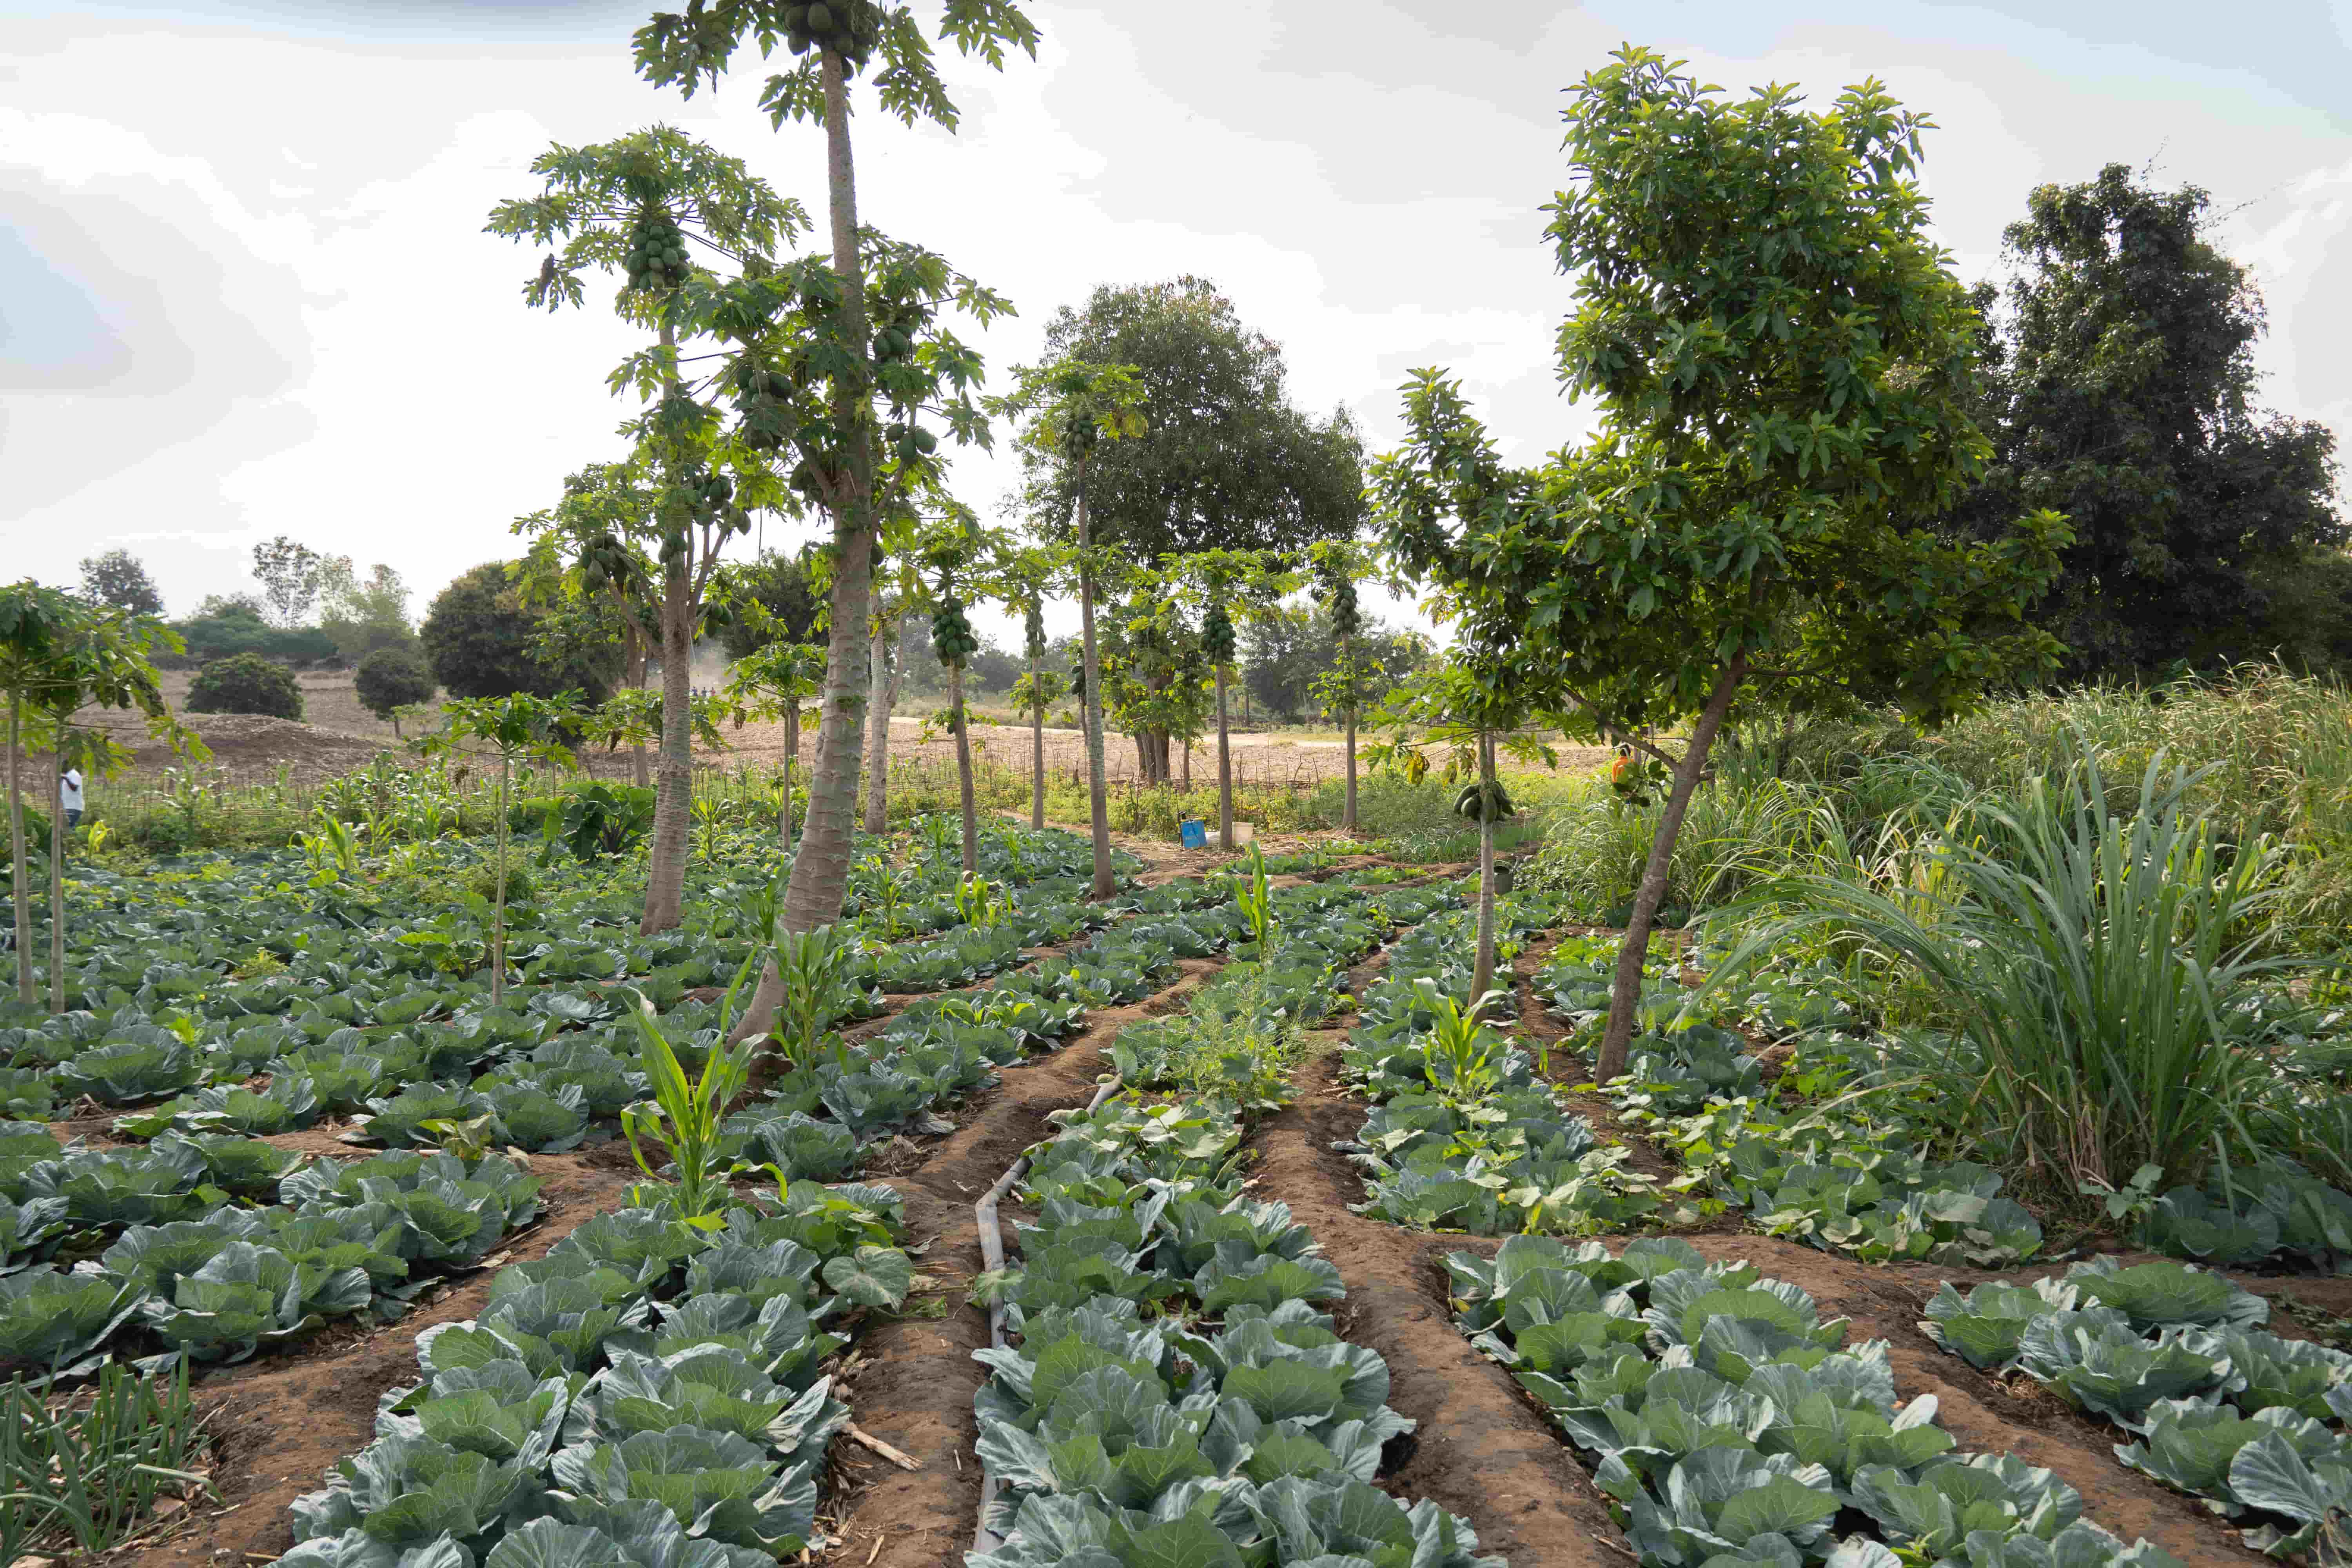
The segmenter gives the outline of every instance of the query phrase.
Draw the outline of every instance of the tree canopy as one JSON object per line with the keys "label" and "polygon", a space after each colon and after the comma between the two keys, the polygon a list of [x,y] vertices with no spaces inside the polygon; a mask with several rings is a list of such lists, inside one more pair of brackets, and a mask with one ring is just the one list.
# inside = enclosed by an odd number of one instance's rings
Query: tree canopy
{"label": "tree canopy", "polygon": [[446,586],[431,604],[420,633],[428,664],[438,685],[452,698],[494,698],[521,693],[547,698],[573,688],[591,692],[591,700],[603,700],[617,673],[617,661],[608,647],[601,658],[550,665],[535,656],[533,642],[539,613],[522,605],[510,583],[508,564],[494,561],[469,570]]}
{"label": "tree canopy", "polygon": [[163,597],[142,563],[127,549],[116,548],[84,560],[80,564],[82,596],[97,604],[139,616],[159,616],[164,608]]}
{"label": "tree canopy", "polygon": [[2074,528],[2055,589],[2033,613],[2069,648],[2066,669],[2076,677],[2148,670],[2211,645],[2215,636],[2263,626],[2274,605],[2265,585],[2309,548],[2344,543],[2347,529],[2334,510],[2334,435],[2324,424],[2270,413],[2258,406],[2252,350],[2264,327],[2262,300],[2247,268],[2218,249],[2208,236],[2216,217],[2202,189],[2157,190],[2117,163],[2081,184],[2039,186],[2004,237],[2014,272],[1987,343],[1995,361],[1982,417],[1994,446],[1992,465],[1956,511],[1962,534],[1990,538],[2024,510],[2063,511]]}
{"label": "tree canopy", "polygon": [[[1137,560],[1206,549],[1297,549],[1312,539],[1350,536],[1364,524],[1361,439],[1344,408],[1318,420],[1292,406],[1280,344],[1243,323],[1231,302],[1207,279],[1188,276],[1160,283],[1098,287],[1081,310],[1064,306],[1046,324],[1046,358],[1131,366],[1152,419],[1149,430],[1093,455],[1087,468],[1088,510],[1097,542],[1121,545]],[[1034,520],[1059,533],[1070,526],[1075,501],[1074,469],[1054,455],[1034,447],[1024,450],[1027,507]]]}

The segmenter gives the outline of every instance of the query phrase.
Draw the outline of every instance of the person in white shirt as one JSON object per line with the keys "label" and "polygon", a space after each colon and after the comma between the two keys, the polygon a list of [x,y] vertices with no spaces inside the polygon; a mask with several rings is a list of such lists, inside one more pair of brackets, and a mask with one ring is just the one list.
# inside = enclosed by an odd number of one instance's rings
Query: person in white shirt
{"label": "person in white shirt", "polygon": [[69,766],[59,774],[59,805],[68,831],[78,828],[84,811],[84,779],[79,770]]}

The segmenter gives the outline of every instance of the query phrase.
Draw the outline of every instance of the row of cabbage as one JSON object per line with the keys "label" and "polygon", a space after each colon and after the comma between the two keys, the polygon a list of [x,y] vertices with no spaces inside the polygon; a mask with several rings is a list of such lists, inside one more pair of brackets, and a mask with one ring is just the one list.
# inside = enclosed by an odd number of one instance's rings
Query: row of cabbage
{"label": "row of cabbage", "polygon": [[289,1568],[762,1568],[814,1544],[826,1447],[850,1418],[824,1369],[866,1308],[897,1307],[916,1283],[910,1259],[894,1244],[903,1214],[888,1189],[792,1183],[771,1200],[689,1224],[665,1205],[602,1214],[559,1242],[543,1259],[501,1268],[478,1319],[427,1329],[416,1342],[422,1381],[383,1396],[373,1441],[328,1472],[326,1488],[295,1502]]}
{"label": "row of cabbage", "polygon": [[[8,1242],[8,1261],[0,1269],[0,1367],[41,1380],[88,1373],[110,1354],[146,1350],[148,1371],[183,1355],[197,1363],[242,1361],[259,1349],[341,1317],[395,1318],[435,1278],[479,1264],[507,1235],[536,1217],[541,1183],[499,1154],[468,1162],[453,1155],[395,1152],[349,1163],[318,1163],[257,1142],[167,1135],[143,1150],[60,1149],[40,1124],[0,1123],[0,1237]],[[68,1236],[105,1243],[103,1250],[65,1268],[41,1259]]]}
{"label": "row of cabbage", "polygon": [[[265,1088],[225,1087],[122,1119],[117,1128],[154,1138],[146,1149],[59,1148],[44,1126],[18,1123],[0,1128],[0,1269],[26,1270],[1,1339],[5,1359],[39,1366],[91,1363],[107,1344],[196,1345],[198,1359],[235,1359],[340,1314],[396,1312],[427,1277],[407,1278],[402,1266],[459,1267],[485,1256],[501,1234],[499,1184],[481,1178],[507,1163],[404,1153],[346,1168],[346,1187],[427,1217],[401,1230],[378,1213],[345,1214],[325,1230],[310,1191],[321,1178],[303,1156],[211,1127],[279,1132],[299,1128],[319,1077],[340,1088],[328,1103],[358,1115],[353,1139],[427,1145],[461,1128],[475,1143],[564,1149],[646,1092],[646,1078],[597,1031],[635,1026],[601,1015],[618,1002],[594,991],[599,1016],[465,1085],[433,1080],[434,1069],[463,1071],[488,1047],[475,1035],[382,1036],[347,1026],[299,1064],[274,1058],[249,1065],[273,1073]],[[1088,1003],[1114,1000],[1172,969],[1174,954],[1204,952],[1230,938],[1228,912],[1210,908],[1104,932],[1076,952],[983,993],[919,1000],[877,1040],[823,1055],[782,1075],[767,1098],[728,1120],[722,1157],[788,1179],[835,1179],[855,1169],[862,1144],[927,1116],[929,1107],[992,1080],[992,1067],[1076,1028]],[[697,1030],[705,1005],[688,1003],[667,1016],[678,1054],[695,1063],[720,1034],[716,1017]],[[174,1303],[253,1299],[267,1287],[268,1310],[224,1312],[208,1321],[172,1314]],[[1136,900],[1153,910],[1181,910],[1219,896],[1220,889],[1193,883]],[[43,1261],[61,1249],[87,1256],[111,1242],[105,1268],[85,1260],[87,1279],[63,1279]],[[130,1281],[114,1260],[153,1251],[159,1227],[173,1241],[145,1281]],[[399,1093],[367,1099],[365,1089],[400,1081]]]}
{"label": "row of cabbage", "polygon": [[[1549,1080],[1549,1062],[1534,1060],[1502,1029],[1518,1016],[1514,992],[1498,987],[1476,1005],[1465,1005],[1473,978],[1475,917],[1467,910],[1431,921],[1391,947],[1384,973],[1367,991],[1342,1057],[1343,1073],[1376,1103],[1355,1140],[1338,1145],[1364,1173],[1369,1196],[1360,1212],[1392,1224],[1483,1234],[1615,1229],[1656,1217],[1666,1200],[1654,1179],[1626,1168],[1627,1150],[1601,1145],[1590,1120],[1562,1109]],[[1497,901],[1497,949],[1506,964],[1528,938],[1561,921],[1566,910],[1553,899],[1524,895]]]}
{"label": "row of cabbage", "polygon": [[[272,1058],[319,1047],[352,1026],[458,1037],[434,1053],[530,1048],[559,1029],[612,1016],[609,986],[623,978],[665,1009],[694,987],[724,984],[752,952],[773,905],[774,884],[765,869],[707,866],[682,930],[639,937],[627,879],[617,870],[579,877],[575,890],[544,907],[517,906],[508,952],[519,982],[498,1005],[481,972],[488,908],[421,894],[405,883],[306,885],[295,857],[282,853],[206,860],[132,876],[83,869],[70,894],[68,1016],[58,1021],[12,1001],[0,1002],[0,1115],[45,1120],[85,1095],[103,1105],[125,1105],[239,1083]],[[1069,941],[1116,912],[1084,902],[1070,835],[1013,829],[1017,855],[992,838],[984,859],[1006,874],[991,898],[971,899],[957,868],[919,854],[896,873],[923,901],[893,911],[895,930],[929,931],[985,913],[988,928],[856,952],[842,987],[841,1017],[871,1016],[885,991],[940,990],[1018,962],[1022,945]],[[877,924],[870,910],[851,910],[852,930]],[[471,845],[429,847],[471,854]]]}
{"label": "row of cabbage", "polygon": [[1990,1373],[2024,1374],[2057,1391],[2080,1410],[2112,1422],[2137,1440],[2115,1448],[2121,1461],[2242,1524],[2247,1545],[2274,1555],[2337,1563],[2352,1559],[2352,1354],[2266,1332],[2269,1303],[2213,1273],[2172,1261],[2128,1266],[2105,1257],[2074,1265],[2063,1277],[2020,1284],[1987,1283],[1963,1294],[1947,1282],[1930,1302],[1922,1328],[1948,1352]]}
{"label": "row of cabbage", "polygon": [[1595,1479],[1645,1568],[1795,1568],[1823,1561],[1842,1568],[2089,1568],[2110,1563],[2164,1568],[2175,1560],[2144,1541],[2127,1547],[2083,1516],[2082,1497],[2050,1472],[2005,1455],[1962,1455],[1936,1420],[1935,1396],[1898,1399],[1885,1342],[1848,1343],[1846,1319],[1823,1321],[1808,1293],[1742,1263],[1711,1263],[1676,1237],[1633,1240],[1615,1258],[1596,1241],[1572,1247],[1548,1237],[1507,1239],[1491,1260],[1465,1251],[1446,1259],[1465,1333],[1516,1378],[1595,1468]]}
{"label": "row of cabbage", "polygon": [[[1792,1047],[1775,1081],[1767,1083],[1764,1064],[1728,1023],[1691,1017],[1677,962],[1654,952],[1643,968],[1635,1039],[1624,1076],[1603,1087],[1626,1125],[1641,1128],[1686,1168],[1694,1189],[1748,1212],[1759,1229],[1869,1261],[1912,1260],[1999,1266],[2031,1258],[2043,1245],[2039,1221],[2002,1192],[2003,1179],[1987,1166],[1926,1158],[1895,1099],[1845,1092],[1885,1075],[1874,1044],[1843,1031],[1853,1007],[1840,993],[1809,988],[1801,979],[1778,975],[1737,1006],[1750,1026]],[[1605,1016],[1617,949],[1612,940],[1583,937],[1559,943],[1537,981],[1556,1015],[1579,1029],[1592,1029]]]}
{"label": "row of cabbage", "polygon": [[[1219,1093],[1151,1104],[1129,1089],[1094,1110],[1059,1113],[1057,1136],[1031,1151],[1024,1185],[1040,1217],[1020,1228],[1021,1265],[983,1284],[1019,1342],[975,1353],[991,1372],[977,1398],[982,1461],[1003,1488],[985,1522],[1002,1544],[966,1559],[976,1568],[1391,1562],[1423,1568],[1473,1568],[1476,1540],[1467,1522],[1426,1501],[1408,1509],[1373,1486],[1387,1447],[1413,1425],[1386,1405],[1390,1372],[1378,1353],[1343,1340],[1328,1309],[1346,1293],[1340,1276],[1283,1204],[1254,1202],[1244,1191],[1246,1102]],[[1174,1071],[1171,1058],[1206,1034],[1248,1055],[1327,1016],[1342,991],[1347,966],[1374,947],[1394,921],[1460,902],[1454,889],[1402,889],[1374,902],[1359,888],[1328,886],[1277,894],[1272,928],[1192,999],[1186,1016],[1130,1026],[1113,1048],[1125,1074]],[[1264,1083],[1267,1069],[1233,1063],[1235,1081]]]}
{"label": "row of cabbage", "polygon": [[[1752,974],[1728,1005],[1733,1016],[1791,1054],[1769,1091],[1759,1064],[1736,1034],[1685,1017],[1685,989],[1657,964],[1645,970],[1640,1022],[1648,1037],[1629,1065],[1630,1080],[1613,1089],[1632,1121],[1644,1124],[1704,1175],[1711,1192],[1753,1214],[1760,1228],[1876,1261],[1890,1259],[2006,1265],[2033,1258],[2043,1239],[2031,1215],[2002,1196],[1999,1175],[1974,1163],[1935,1163],[1922,1157],[1906,1105],[1914,1052],[1958,1049],[1957,1041],[1879,1033],[1866,1027],[1874,999],[1848,970],[1801,945]],[[2332,1273],[2352,1265],[2352,1198],[2293,1161],[2275,1156],[2215,1168],[2201,1184],[2177,1184],[2153,1196],[2131,1238],[2139,1247],[2217,1267],[2279,1266]],[[1614,949],[1593,944],[1581,953],[1561,952],[1544,976],[1556,1007],[1573,1021],[1593,1020],[1605,1011]]]}

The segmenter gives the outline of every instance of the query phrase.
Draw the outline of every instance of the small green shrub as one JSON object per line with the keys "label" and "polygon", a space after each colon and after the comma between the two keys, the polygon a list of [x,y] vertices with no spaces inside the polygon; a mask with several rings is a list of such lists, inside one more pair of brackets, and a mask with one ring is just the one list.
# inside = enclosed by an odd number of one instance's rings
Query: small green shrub
{"label": "small green shrub", "polygon": [[298,721],[304,717],[304,701],[299,684],[287,669],[257,654],[242,653],[208,662],[196,675],[184,707],[190,713],[238,713],[268,715]]}
{"label": "small green shrub", "polygon": [[408,647],[383,647],[364,657],[353,676],[356,694],[362,705],[380,719],[394,722],[394,710],[406,705],[429,701],[438,688],[422,658]]}
{"label": "small green shrub", "polygon": [[[522,863],[511,859],[506,867],[506,901],[509,905],[531,902],[535,894],[535,888],[530,873]],[[476,866],[467,878],[465,885],[467,890],[488,900],[497,901],[499,892],[499,868],[495,861],[487,860]]]}

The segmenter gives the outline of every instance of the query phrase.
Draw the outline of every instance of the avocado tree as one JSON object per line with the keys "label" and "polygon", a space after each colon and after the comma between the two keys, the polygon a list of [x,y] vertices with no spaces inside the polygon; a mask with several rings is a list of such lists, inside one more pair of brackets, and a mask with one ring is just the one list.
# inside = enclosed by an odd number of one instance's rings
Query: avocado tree
{"label": "avocado tree", "polygon": [[657,127],[583,148],[557,144],[532,162],[541,191],[494,207],[488,231],[551,248],[523,291],[527,304],[552,311],[584,303],[583,272],[596,271],[618,281],[614,314],[654,337],[653,344],[627,357],[610,377],[615,394],[635,392],[645,408],[626,427],[635,445],[624,477],[605,475],[569,519],[559,507],[546,527],[572,531],[583,510],[598,511],[606,530],[580,542],[575,554],[589,593],[655,559],[659,616],[648,621],[634,580],[616,599],[645,646],[660,650],[664,720],[656,773],[656,803],[640,932],[671,930],[679,924],[691,798],[690,668],[693,642],[728,542],[751,531],[752,508],[787,504],[790,494],[766,468],[726,442],[720,416],[688,374],[680,349],[698,339],[722,343],[740,328],[727,307],[730,279],[769,274],[782,247],[811,226],[803,207],[751,174],[744,164],[672,128]]}
{"label": "avocado tree", "polygon": [[512,773],[517,761],[536,760],[569,769],[577,764],[562,737],[577,730],[583,718],[574,692],[567,692],[550,699],[518,693],[497,699],[463,699],[443,704],[443,729],[419,741],[417,749],[428,757],[457,752],[498,759],[499,771],[496,826],[492,940],[489,956],[492,1006],[502,1004],[506,979],[505,947]]}
{"label": "avocado tree", "polygon": [[821,692],[824,675],[824,648],[816,646],[786,642],[765,642],[730,663],[722,696],[736,721],[772,719],[781,721],[785,734],[780,783],[779,844],[789,854],[793,846],[792,802],[793,782],[806,703]]}
{"label": "avocado tree", "polygon": [[1559,337],[1562,380],[1601,414],[1597,434],[1532,471],[1506,468],[1453,381],[1423,370],[1406,384],[1406,445],[1377,463],[1374,484],[1394,558],[1438,588],[1432,606],[1469,646],[1506,652],[1523,700],[1585,734],[1602,725],[1622,736],[1688,724],[1682,749],[1635,740],[1672,777],[1621,952],[1597,1071],[1603,1081],[1623,1070],[1647,943],[1678,833],[1714,740],[1740,700],[1778,683],[1857,684],[1891,693],[1914,721],[1934,725],[1976,701],[1988,684],[2053,668],[2058,646],[2021,616],[2052,580],[2067,527],[2054,513],[2032,513],[1983,543],[1948,545],[1924,527],[1981,466],[1990,445],[1971,421],[1979,318],[1931,239],[1916,173],[1923,120],[1867,82],[1817,113],[1780,85],[1736,100],[1633,47],[1580,83],[1567,114],[1573,184],[1556,200],[1549,232],[1562,267],[1578,277],[1576,308]]}
{"label": "avocado tree", "polygon": [[[127,760],[118,744],[100,733],[79,730],[73,721],[90,706],[140,711],[152,734],[181,754],[198,762],[209,755],[200,740],[175,721],[162,698],[154,655],[183,650],[178,637],[153,618],[100,605],[27,580],[0,588],[0,689],[9,701],[6,762],[16,985],[20,1003],[36,1002],[32,964],[31,903],[20,768],[33,750],[50,751],[63,762],[84,761],[85,772],[108,776]],[[49,971],[52,1009],[63,1012],[62,816],[50,798],[51,940]]]}
{"label": "avocado tree", "polygon": [[1021,440],[1026,451],[1046,454],[1067,472],[1076,531],[1075,560],[1081,611],[1082,684],[1088,764],[1093,862],[1092,898],[1108,899],[1115,893],[1108,833],[1103,730],[1102,674],[1096,625],[1096,582],[1106,563],[1091,540],[1085,475],[1090,459],[1102,443],[1140,435],[1146,427],[1141,388],[1130,367],[1066,359],[1016,369],[1014,392],[992,405],[1009,418],[1023,422]]}
{"label": "avocado tree", "polygon": [[[907,127],[925,119],[952,132],[959,119],[912,4],[856,0],[821,5],[799,0],[718,0],[654,16],[634,37],[636,68],[650,82],[692,93],[717,81],[747,40],[766,55],[782,38],[799,62],[767,79],[760,101],[774,121],[819,121],[826,132],[831,266],[792,268],[775,281],[791,285],[817,344],[772,372],[780,381],[744,397],[774,396],[773,411],[747,405],[744,421],[799,454],[803,482],[831,515],[833,563],[826,681],[801,850],[794,859],[781,918],[789,931],[810,931],[837,920],[847,880],[859,761],[856,739],[865,706],[872,556],[877,539],[877,469],[884,447],[919,443],[912,410],[946,383],[967,387],[978,359],[943,341],[917,349],[916,335],[948,292],[951,278],[942,263],[912,276],[919,253],[904,247],[882,258],[902,280],[877,292],[869,275],[876,238],[858,223],[851,123],[852,83],[871,68],[876,102]],[[1011,0],[944,0],[937,36],[1001,70],[1008,47],[1035,55],[1037,30]],[[771,966],[738,1031],[765,1030],[781,991]],[[958,291],[961,304],[980,321],[1009,306],[966,285]],[[982,434],[970,423],[952,426],[966,439]],[[877,417],[877,399],[889,405],[889,426]]]}

